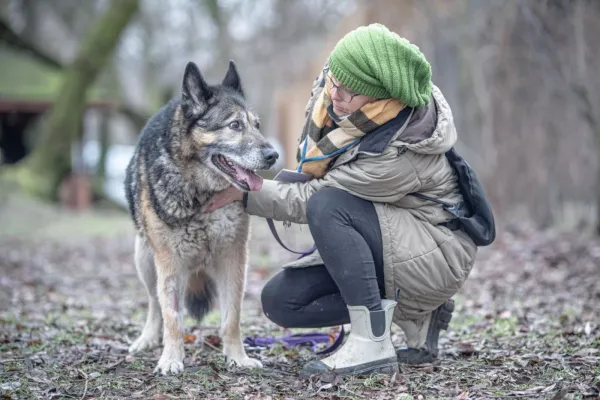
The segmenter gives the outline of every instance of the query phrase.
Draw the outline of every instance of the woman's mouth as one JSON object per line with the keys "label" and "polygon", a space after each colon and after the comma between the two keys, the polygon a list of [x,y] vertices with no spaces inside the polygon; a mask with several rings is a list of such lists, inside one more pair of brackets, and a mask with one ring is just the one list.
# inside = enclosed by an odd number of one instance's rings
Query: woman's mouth
{"label": "woman's mouth", "polygon": [[339,107],[334,104],[333,105],[334,111],[336,111],[343,114],[347,113],[348,112],[344,109]]}

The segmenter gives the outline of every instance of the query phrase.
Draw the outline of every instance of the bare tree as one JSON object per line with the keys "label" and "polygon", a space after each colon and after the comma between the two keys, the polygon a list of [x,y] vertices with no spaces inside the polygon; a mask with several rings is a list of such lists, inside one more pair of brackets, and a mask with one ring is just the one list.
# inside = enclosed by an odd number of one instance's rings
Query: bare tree
{"label": "bare tree", "polygon": [[71,169],[70,156],[72,143],[81,136],[83,116],[85,109],[87,91],[111,56],[122,33],[138,10],[139,0],[113,0],[108,8],[89,29],[82,41],[77,55],[72,63],[67,67],[63,84],[49,117],[48,127],[31,153],[17,168],[17,175],[21,178],[20,183],[30,192],[49,198],[54,198],[61,181]]}

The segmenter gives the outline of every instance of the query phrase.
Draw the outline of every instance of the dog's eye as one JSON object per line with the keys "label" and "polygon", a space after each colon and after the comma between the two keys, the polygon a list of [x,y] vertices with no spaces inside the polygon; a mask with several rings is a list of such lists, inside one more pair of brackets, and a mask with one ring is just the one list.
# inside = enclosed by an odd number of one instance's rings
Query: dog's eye
{"label": "dog's eye", "polygon": [[241,128],[241,123],[238,121],[234,121],[229,124],[229,128],[233,130],[240,130]]}

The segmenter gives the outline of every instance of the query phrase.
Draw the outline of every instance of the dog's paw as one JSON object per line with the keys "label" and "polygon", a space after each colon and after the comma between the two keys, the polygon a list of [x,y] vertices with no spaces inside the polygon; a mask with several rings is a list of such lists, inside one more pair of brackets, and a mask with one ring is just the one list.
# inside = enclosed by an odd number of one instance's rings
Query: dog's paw
{"label": "dog's paw", "polygon": [[160,373],[163,375],[174,374],[172,375],[178,374],[182,372],[184,368],[183,361],[183,348],[171,347],[165,347],[156,367],[154,371],[156,373]]}
{"label": "dog's paw", "polygon": [[262,364],[259,360],[251,358],[246,356],[246,357],[241,358],[237,359],[231,359],[230,361],[230,365],[233,364],[241,367],[248,368],[263,368]]}
{"label": "dog's paw", "polygon": [[174,375],[178,374],[182,372],[184,368],[183,362],[181,360],[173,359],[164,359],[161,357],[153,373],[159,373],[163,375],[167,375],[171,374]]}
{"label": "dog's paw", "polygon": [[133,354],[147,349],[151,349],[157,347],[159,344],[159,339],[156,335],[154,337],[142,334],[139,338],[135,340],[129,348],[129,353]]}

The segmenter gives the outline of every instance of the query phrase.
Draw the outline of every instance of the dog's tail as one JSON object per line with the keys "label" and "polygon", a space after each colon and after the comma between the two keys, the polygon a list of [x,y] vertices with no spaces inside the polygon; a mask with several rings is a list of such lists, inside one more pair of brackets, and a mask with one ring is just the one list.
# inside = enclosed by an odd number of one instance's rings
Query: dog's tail
{"label": "dog's tail", "polygon": [[193,273],[189,278],[185,299],[185,303],[188,313],[199,322],[203,319],[204,316],[210,312],[216,293],[215,285],[213,281],[208,275],[203,272]]}

